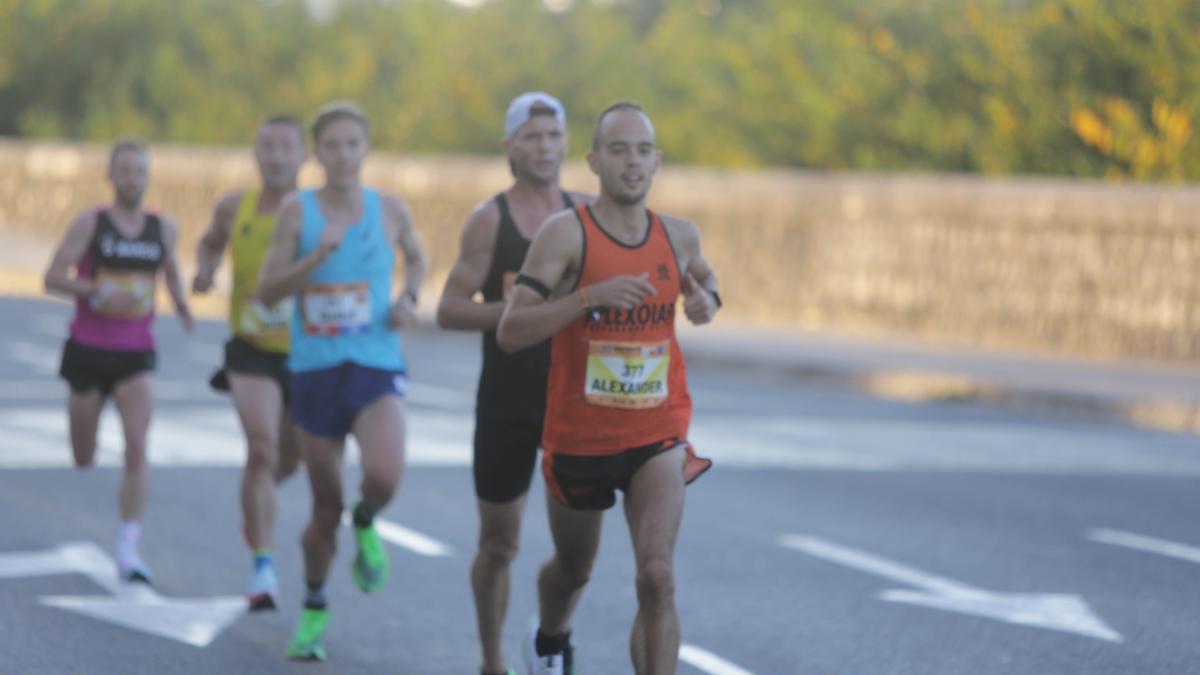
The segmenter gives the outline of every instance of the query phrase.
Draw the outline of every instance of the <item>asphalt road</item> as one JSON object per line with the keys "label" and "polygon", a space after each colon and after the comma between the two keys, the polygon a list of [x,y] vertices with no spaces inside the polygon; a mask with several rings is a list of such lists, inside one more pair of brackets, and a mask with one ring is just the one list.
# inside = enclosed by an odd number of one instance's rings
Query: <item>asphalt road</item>
{"label": "asphalt road", "polygon": [[[810,387],[760,368],[715,367],[698,358],[689,364],[696,409],[692,438],[717,467],[691,487],[676,561],[684,647],[680,672],[720,675],[800,673],[854,674],[1200,673],[1200,442],[1195,438],[1099,424],[1063,423],[959,404],[911,405]],[[277,558],[284,589],[281,612],[247,615],[236,609],[251,564],[239,532],[237,496],[241,441],[229,402],[206,390],[205,380],[220,356],[225,327],[207,322],[186,339],[169,316],[159,320],[158,404],[151,439],[151,494],[142,552],[156,574],[156,595],[143,597],[104,576],[115,533],[121,442],[114,416],[105,418],[99,469],[72,470],[65,438],[64,385],[54,376],[70,307],[60,302],[0,298],[0,633],[0,673],[405,673],[429,675],[479,672],[468,577],[477,524],[468,461],[479,338],[422,328],[406,337],[412,368],[410,466],[399,495],[382,516],[394,528],[391,583],[377,595],[363,596],[350,581],[351,536],[344,530],[329,590],[332,616],[326,664],[291,664],[281,656],[299,608],[302,586],[298,536],[308,511],[307,488],[301,476],[281,487]],[[576,616],[574,635],[583,674],[629,673],[626,639],[635,604],[632,557],[621,513],[610,512],[596,570]],[[535,481],[514,576],[505,647],[517,667],[522,636],[535,607],[533,582],[537,566],[550,550],[541,486]],[[346,481],[351,495],[357,473],[352,451]]]}

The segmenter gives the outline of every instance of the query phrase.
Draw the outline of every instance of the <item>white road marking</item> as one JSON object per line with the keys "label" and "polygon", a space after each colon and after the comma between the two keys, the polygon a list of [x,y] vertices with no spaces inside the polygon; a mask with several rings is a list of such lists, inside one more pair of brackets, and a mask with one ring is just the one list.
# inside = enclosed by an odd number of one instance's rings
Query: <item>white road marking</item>
{"label": "white road marking", "polygon": [[210,367],[214,370],[222,365],[224,361],[223,345],[218,345],[195,341],[189,341],[186,348],[189,358],[196,363],[201,365]]}
{"label": "white road marking", "polygon": [[223,630],[247,610],[246,599],[236,596],[174,599],[161,596],[151,588],[140,584],[126,584],[118,579],[116,565],[104,551],[91,542],[75,542],[46,551],[0,553],[0,578],[78,573],[86,575],[112,595],[110,596],[44,596],[38,600],[42,604],[72,611],[139,631],[205,648]]}
{"label": "white road marking", "polygon": [[[1141,434],[1113,434],[1100,427],[1081,429],[1026,428],[1004,424],[887,420],[855,420],[838,423],[824,419],[767,415],[703,415],[693,423],[691,437],[700,455],[712,458],[718,468],[862,471],[877,472],[929,471],[1039,475],[1139,475],[1200,476],[1200,459],[1190,438],[1162,436],[1149,446]],[[160,465],[240,466],[244,461],[244,441],[229,399],[210,392],[204,380],[154,380],[156,400],[186,402],[182,405],[157,406],[151,428],[150,462]],[[40,380],[0,380],[0,438],[19,430],[24,435],[5,446],[21,448],[21,466],[33,466],[39,453],[47,457],[47,466],[66,466],[65,384],[50,377]],[[451,404],[454,392],[436,387],[417,391],[425,405],[412,405],[408,411],[407,459],[412,466],[470,467],[473,437],[473,416],[468,403]],[[104,447],[118,463],[123,445],[110,405],[104,423],[110,444]],[[346,462],[352,465],[358,461],[358,450],[352,439],[347,439]],[[15,457],[0,451],[0,467],[16,465]],[[28,435],[45,435],[40,441]]]}
{"label": "white road marking", "polygon": [[[449,546],[425,535],[395,523],[376,517],[374,521],[375,528],[380,537],[385,540],[421,555],[432,557],[448,557],[453,555],[453,549]],[[347,525],[352,525],[352,519],[349,513],[344,513],[342,522]]]}
{"label": "white road marking", "polygon": [[[49,377],[40,379],[0,379],[0,401],[16,401],[26,405],[36,402],[65,403],[68,390],[66,382],[56,377]],[[185,401],[201,402],[218,400],[208,386],[206,381],[194,380],[160,379],[156,377],[153,382],[155,400],[176,402]],[[47,374],[57,375],[58,367],[56,360],[52,373]]]}
{"label": "white road marking", "polygon": [[686,643],[680,645],[679,654],[680,660],[710,675],[753,675],[753,673],[729,662],[712,653],[698,647]]}
{"label": "white road marking", "polygon": [[29,366],[36,371],[46,374],[57,374],[60,363],[60,350],[46,345],[28,342],[20,340],[16,340],[9,343],[7,351],[7,355],[10,360]]}
{"label": "white road marking", "polygon": [[41,336],[54,339],[60,342],[65,341],[68,332],[69,320],[66,316],[42,313],[33,316],[30,326],[34,332]]}
{"label": "white road marking", "polygon": [[1094,528],[1089,531],[1088,537],[1094,541],[1143,551],[1200,564],[1200,548],[1180,543],[1134,533],[1101,528]]}
{"label": "white road marking", "polygon": [[1092,612],[1086,602],[1078,595],[1058,594],[1005,593],[992,592],[932,574],[864,552],[845,547],[813,537],[786,535],[779,538],[780,545],[838,564],[923,589],[922,591],[891,590],[880,593],[880,598],[886,601],[906,603],[989,618],[1015,624],[1073,633],[1111,642],[1121,642],[1124,638]]}

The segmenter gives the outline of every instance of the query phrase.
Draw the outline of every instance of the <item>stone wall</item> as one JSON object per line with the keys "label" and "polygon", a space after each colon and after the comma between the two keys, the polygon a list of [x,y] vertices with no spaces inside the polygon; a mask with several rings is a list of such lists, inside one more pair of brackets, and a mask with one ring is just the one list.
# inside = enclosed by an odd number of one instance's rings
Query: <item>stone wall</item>
{"label": "stone wall", "polygon": [[[701,226],[706,254],[720,274],[727,307],[723,320],[776,326],[922,338],[936,342],[1084,355],[1199,360],[1200,350],[1200,188],[1135,186],[1057,179],[990,179],[954,176],[835,174],[775,171],[734,173],[669,167],[656,179],[652,206],[694,219]],[[105,147],[0,141],[0,230],[8,241],[53,243],[76,210],[108,199]],[[507,166],[502,159],[405,157],[380,153],[368,161],[367,182],[407,198],[434,261],[428,301],[433,301],[454,255],[462,221],[475,203],[508,184]],[[255,184],[254,169],[247,150],[158,146],[153,149],[149,204],[175,217],[182,225],[180,262],[189,270],[197,236],[207,223],[215,197],[223,191]],[[595,190],[595,180],[581,163],[568,165],[564,185]],[[319,171],[310,163],[301,181],[315,185]],[[9,268],[22,262],[0,255],[0,263]]]}

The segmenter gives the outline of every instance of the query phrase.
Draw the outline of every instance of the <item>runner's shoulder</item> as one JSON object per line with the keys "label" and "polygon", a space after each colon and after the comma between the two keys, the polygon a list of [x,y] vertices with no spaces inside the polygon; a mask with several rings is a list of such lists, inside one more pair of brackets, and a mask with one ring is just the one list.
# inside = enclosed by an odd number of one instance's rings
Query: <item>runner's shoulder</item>
{"label": "runner's shoulder", "polygon": [[566,193],[571,199],[575,206],[590,205],[596,201],[597,197],[595,194],[585,192],[571,191],[566,191]]}
{"label": "runner's shoulder", "polygon": [[214,211],[218,217],[233,218],[236,214],[246,193],[246,190],[235,190],[224,193],[217,201]]}
{"label": "runner's shoulder", "polygon": [[691,220],[669,214],[656,212],[672,242],[677,245],[686,246],[699,241],[700,234],[698,226]]}
{"label": "runner's shoulder", "polygon": [[89,237],[94,233],[99,221],[99,216],[105,207],[94,207],[79,212],[73,219],[68,227],[68,231],[76,236],[85,236]]}
{"label": "runner's shoulder", "polygon": [[464,238],[472,235],[493,237],[500,222],[500,210],[494,197],[490,197],[477,203],[468,216],[463,229]]}

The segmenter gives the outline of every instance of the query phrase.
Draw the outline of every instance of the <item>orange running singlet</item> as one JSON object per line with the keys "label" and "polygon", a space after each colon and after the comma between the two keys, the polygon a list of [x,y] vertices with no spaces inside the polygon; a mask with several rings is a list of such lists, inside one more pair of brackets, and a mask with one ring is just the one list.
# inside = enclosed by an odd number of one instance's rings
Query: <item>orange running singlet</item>
{"label": "orange running singlet", "polygon": [[658,292],[630,311],[598,307],[553,335],[543,445],[548,454],[601,456],[671,438],[686,440],[693,404],[688,393],[684,360],[676,338],[674,324],[676,302],[681,293],[679,264],[664,226],[657,215],[647,210],[650,222],[644,242],[630,246],[617,241],[597,225],[588,206],[575,209],[583,230],[582,268],[577,286],[581,287],[622,275],[647,275]]}

